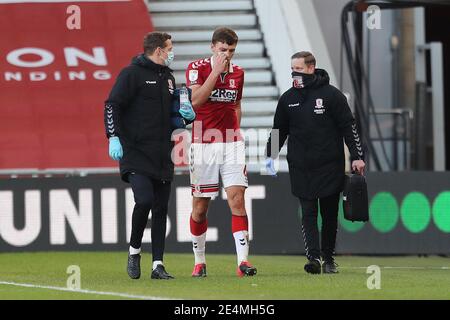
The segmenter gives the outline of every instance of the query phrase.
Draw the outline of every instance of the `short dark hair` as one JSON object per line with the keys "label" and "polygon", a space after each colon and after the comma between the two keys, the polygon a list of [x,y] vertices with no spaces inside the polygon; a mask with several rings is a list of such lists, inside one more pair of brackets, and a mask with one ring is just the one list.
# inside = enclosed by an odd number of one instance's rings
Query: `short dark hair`
{"label": "short dark hair", "polygon": [[159,47],[164,48],[165,46],[165,42],[170,39],[172,38],[170,34],[158,32],[149,32],[144,38],[143,45],[144,53],[149,54],[153,54],[155,50]]}
{"label": "short dark hair", "polygon": [[316,66],[316,60],[314,56],[311,52],[305,51],[300,51],[302,52],[298,52],[293,55],[292,54],[291,60],[296,59],[304,58],[304,61],[307,66],[313,65]]}
{"label": "short dark hair", "polygon": [[238,43],[238,37],[236,33],[232,29],[224,27],[220,27],[215,30],[213,34],[212,40],[212,44],[216,44],[217,42],[221,42],[225,43],[229,45],[233,45],[237,43]]}

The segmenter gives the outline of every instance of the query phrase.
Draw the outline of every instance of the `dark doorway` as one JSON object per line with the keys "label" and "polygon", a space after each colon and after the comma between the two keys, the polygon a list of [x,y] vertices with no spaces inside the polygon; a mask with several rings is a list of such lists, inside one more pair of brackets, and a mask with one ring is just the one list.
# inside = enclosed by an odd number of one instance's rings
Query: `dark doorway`
{"label": "dark doorway", "polygon": [[450,34],[449,30],[450,10],[450,6],[438,6],[434,7],[426,8],[426,42],[432,42],[437,41],[443,44],[444,85],[445,123],[446,157],[446,170],[450,170]]}

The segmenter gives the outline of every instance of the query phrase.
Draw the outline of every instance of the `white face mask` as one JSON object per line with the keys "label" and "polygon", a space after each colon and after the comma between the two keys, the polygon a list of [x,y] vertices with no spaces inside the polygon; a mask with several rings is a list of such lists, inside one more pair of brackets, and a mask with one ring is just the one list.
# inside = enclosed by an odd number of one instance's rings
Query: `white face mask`
{"label": "white face mask", "polygon": [[173,51],[171,51],[167,52],[161,49],[162,51],[166,52],[168,57],[166,58],[168,59],[164,59],[164,63],[166,67],[170,66],[170,65],[173,61],[175,56]]}

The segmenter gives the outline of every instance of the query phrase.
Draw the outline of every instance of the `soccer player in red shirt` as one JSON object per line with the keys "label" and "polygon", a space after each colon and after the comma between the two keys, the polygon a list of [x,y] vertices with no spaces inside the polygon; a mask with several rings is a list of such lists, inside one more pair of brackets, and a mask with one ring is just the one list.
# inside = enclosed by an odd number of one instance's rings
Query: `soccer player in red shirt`
{"label": "soccer player in red shirt", "polygon": [[238,37],[234,31],[228,28],[217,28],[213,34],[211,48],[213,53],[212,57],[195,61],[189,64],[186,74],[187,84],[192,90],[192,103],[197,116],[193,126],[193,137],[190,152],[190,175],[193,200],[193,209],[190,220],[190,228],[193,244],[195,263],[192,277],[201,277],[206,276],[205,248],[207,225],[207,213],[210,200],[219,194],[219,175],[221,176],[232,215],[232,230],[235,241],[238,267],[237,272],[238,276],[252,276],[256,274],[256,269],[248,261],[249,244],[248,231],[248,222],[244,198],[245,190],[248,186],[245,158],[245,143],[239,131],[241,116],[241,101],[244,82],[244,70],[231,63],[238,41]]}

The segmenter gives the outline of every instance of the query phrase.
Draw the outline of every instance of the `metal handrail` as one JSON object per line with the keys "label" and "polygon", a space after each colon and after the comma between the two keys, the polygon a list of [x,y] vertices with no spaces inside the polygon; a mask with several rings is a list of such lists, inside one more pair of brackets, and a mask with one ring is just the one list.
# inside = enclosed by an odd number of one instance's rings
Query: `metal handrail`
{"label": "metal handrail", "polygon": [[[413,110],[409,109],[395,108],[390,109],[376,109],[374,113],[370,113],[370,115],[392,115],[394,121],[392,130],[393,134],[393,137],[383,137],[383,141],[392,141],[394,144],[393,156],[394,170],[399,170],[398,161],[398,144],[400,140],[403,144],[403,161],[404,169],[406,170],[410,168],[408,160],[408,156],[407,152],[408,148],[408,142],[412,143],[411,142],[411,128],[410,121],[412,121],[414,114]],[[397,127],[398,123],[397,118],[400,117],[402,121],[402,125],[404,129],[402,135],[400,139],[397,135]],[[373,141],[378,141],[381,139],[372,138]]]}

